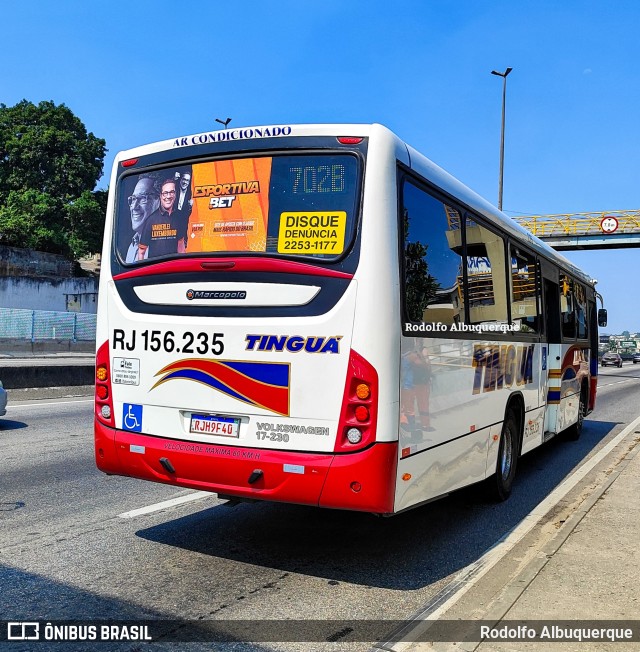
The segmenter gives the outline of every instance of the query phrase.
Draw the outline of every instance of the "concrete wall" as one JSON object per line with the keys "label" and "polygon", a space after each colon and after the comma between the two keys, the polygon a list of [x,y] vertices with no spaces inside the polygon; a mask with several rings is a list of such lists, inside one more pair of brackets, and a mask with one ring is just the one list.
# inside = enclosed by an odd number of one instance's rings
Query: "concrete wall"
{"label": "concrete wall", "polygon": [[89,360],[84,360],[75,364],[69,364],[68,360],[66,364],[57,364],[43,359],[39,361],[32,361],[28,364],[20,366],[10,366],[0,361],[0,377],[5,388],[9,390],[30,388],[47,387],[86,386],[95,384],[95,365]]}
{"label": "concrete wall", "polygon": [[0,245],[0,276],[28,276],[41,277],[48,276],[56,278],[65,277],[69,278],[74,276],[75,264],[63,256],[27,249],[16,248]]}
{"label": "concrete wall", "polygon": [[50,278],[21,276],[0,276],[0,308],[12,308],[77,312],[95,314],[97,309],[98,278],[94,277],[72,278]]}
{"label": "concrete wall", "polygon": [[0,307],[5,308],[86,313],[95,314],[97,309],[98,278],[94,276],[84,277],[73,277],[77,265],[63,256],[31,250],[4,246],[0,245]]}
{"label": "concrete wall", "polygon": [[5,357],[18,358],[28,360],[32,357],[58,355],[67,353],[78,354],[94,355],[96,349],[95,340],[87,341],[74,341],[67,339],[56,340],[52,339],[40,341],[33,341],[26,339],[20,339],[0,337],[0,366],[2,365],[2,361]]}
{"label": "concrete wall", "polygon": [[72,342],[68,340],[37,342],[0,338],[0,379],[7,390],[46,387],[86,386],[95,384],[95,342]]}

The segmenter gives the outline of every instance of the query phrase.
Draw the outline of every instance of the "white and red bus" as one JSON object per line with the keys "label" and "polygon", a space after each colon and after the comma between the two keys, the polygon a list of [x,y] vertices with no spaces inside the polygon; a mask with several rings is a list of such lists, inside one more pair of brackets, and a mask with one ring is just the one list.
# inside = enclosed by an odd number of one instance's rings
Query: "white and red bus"
{"label": "white and red bus", "polygon": [[518,458],[562,431],[577,438],[585,415],[594,408],[597,370],[596,293],[592,279],[384,127],[375,125],[269,126],[216,131],[169,140],[120,153],[113,166],[102,260],[97,331],[95,446],[97,466],[104,472],[214,492],[226,498],[278,501],[390,515],[467,486],[484,480],[501,500],[510,494]]}

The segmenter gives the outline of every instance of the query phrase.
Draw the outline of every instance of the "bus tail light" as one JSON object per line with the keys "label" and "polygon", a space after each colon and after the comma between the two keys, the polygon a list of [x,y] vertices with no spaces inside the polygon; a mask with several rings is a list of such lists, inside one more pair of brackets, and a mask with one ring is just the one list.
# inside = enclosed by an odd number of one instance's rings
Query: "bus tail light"
{"label": "bus tail light", "polygon": [[112,403],[109,355],[109,342],[106,340],[98,350],[96,356],[95,412],[98,419],[107,425],[114,427],[113,401]]}
{"label": "bus tail light", "polygon": [[352,444],[357,444],[361,442],[362,438],[362,432],[357,428],[349,428],[347,432],[347,437],[348,441]]}
{"label": "bus tail light", "polygon": [[360,400],[364,400],[368,399],[371,393],[369,385],[365,383],[362,383],[357,386],[356,391],[356,395]]}
{"label": "bus tail light", "polygon": [[375,441],[375,435],[377,418],[378,378],[375,368],[357,352],[351,349],[337,437],[334,452],[352,452],[366,447]]}
{"label": "bus tail light", "polygon": [[367,407],[363,405],[360,405],[356,407],[354,412],[356,420],[359,422],[364,422],[369,420],[369,411]]}

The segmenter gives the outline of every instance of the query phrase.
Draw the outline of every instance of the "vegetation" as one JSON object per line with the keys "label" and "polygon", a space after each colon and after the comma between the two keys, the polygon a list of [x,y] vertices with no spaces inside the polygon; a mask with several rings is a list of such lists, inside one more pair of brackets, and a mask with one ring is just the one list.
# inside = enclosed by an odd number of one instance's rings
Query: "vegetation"
{"label": "vegetation", "polygon": [[93,189],[102,173],[106,146],[105,140],[88,133],[82,121],[64,104],[56,105],[52,102],[41,102],[37,105],[24,100],[12,107],[0,103],[0,244],[62,254],[74,260],[85,255],[101,251],[107,191]]}

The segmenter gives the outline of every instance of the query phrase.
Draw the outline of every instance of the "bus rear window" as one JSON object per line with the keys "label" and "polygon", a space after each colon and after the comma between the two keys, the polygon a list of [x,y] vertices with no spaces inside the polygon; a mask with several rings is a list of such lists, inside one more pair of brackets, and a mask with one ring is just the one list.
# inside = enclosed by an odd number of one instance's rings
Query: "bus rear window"
{"label": "bus rear window", "polygon": [[342,154],[319,154],[225,159],[170,166],[124,177],[120,180],[116,229],[118,254],[124,262],[133,264],[150,259],[194,254],[261,253],[272,255],[311,257],[329,260],[340,257],[349,246],[353,235],[357,207],[358,161],[355,156]]}

